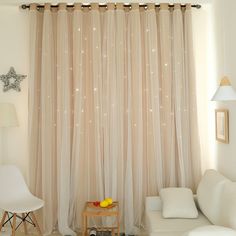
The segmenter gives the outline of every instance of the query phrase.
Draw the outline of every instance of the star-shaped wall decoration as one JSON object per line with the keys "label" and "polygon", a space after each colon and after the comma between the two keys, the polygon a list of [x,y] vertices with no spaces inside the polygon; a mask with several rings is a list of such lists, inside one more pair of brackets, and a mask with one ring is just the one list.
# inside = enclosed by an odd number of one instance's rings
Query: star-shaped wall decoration
{"label": "star-shaped wall decoration", "polygon": [[6,75],[0,75],[0,80],[3,81],[4,85],[3,90],[5,92],[11,89],[13,89],[19,92],[21,91],[20,84],[21,81],[26,78],[26,75],[24,75],[16,74],[15,70],[12,66],[9,71]]}

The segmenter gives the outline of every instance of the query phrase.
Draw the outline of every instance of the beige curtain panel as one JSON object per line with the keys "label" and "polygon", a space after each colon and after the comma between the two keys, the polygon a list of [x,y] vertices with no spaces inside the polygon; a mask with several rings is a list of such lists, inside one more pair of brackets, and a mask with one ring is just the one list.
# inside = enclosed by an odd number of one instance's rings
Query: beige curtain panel
{"label": "beige curtain panel", "polygon": [[154,4],[148,4],[147,9],[140,8],[138,4],[132,4],[130,9],[118,3],[115,10],[114,4],[108,4],[107,9],[101,8],[96,4],[92,4],[91,9],[83,8],[77,3],[73,9],[68,10],[65,4],[60,4],[57,10],[46,3],[44,11],[37,11],[33,3],[30,7],[31,60],[29,86],[29,129],[30,151],[30,182],[32,192],[45,200],[45,206],[42,213],[42,222],[45,233],[49,233],[58,226],[59,230],[63,235],[74,234],[72,230],[81,229],[81,214],[86,201],[102,200],[105,196],[120,201],[122,232],[134,235],[143,224],[144,200],[146,195],[157,195],[161,187],[176,186],[186,186],[195,189],[200,176],[200,156],[196,100],[194,63],[192,39],[191,6],[187,5],[183,11],[178,3],[170,10],[167,4],[161,4],[160,8],[155,8]]}

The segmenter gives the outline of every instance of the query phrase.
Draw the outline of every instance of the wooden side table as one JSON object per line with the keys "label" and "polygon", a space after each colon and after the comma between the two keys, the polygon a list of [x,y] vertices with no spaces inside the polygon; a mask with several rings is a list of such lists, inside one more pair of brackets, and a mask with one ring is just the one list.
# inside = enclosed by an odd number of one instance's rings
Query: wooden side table
{"label": "wooden side table", "polygon": [[90,228],[92,227],[88,227],[88,218],[91,217],[116,217],[116,225],[108,227],[105,226],[101,227],[97,227],[95,228],[99,231],[110,231],[112,232],[112,236],[115,236],[115,233],[117,233],[117,236],[121,235],[120,234],[119,214],[119,203],[117,202],[113,202],[113,204],[105,208],[103,208],[99,206],[94,206],[93,202],[87,202],[86,201],[84,210],[82,214],[83,220],[83,236],[87,236],[88,230],[92,229]]}

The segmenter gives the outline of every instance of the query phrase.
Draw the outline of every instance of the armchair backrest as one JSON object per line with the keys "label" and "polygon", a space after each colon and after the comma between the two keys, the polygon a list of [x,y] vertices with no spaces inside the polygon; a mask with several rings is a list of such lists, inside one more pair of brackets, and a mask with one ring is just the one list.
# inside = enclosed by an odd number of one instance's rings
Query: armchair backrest
{"label": "armchair backrest", "polygon": [[12,165],[0,165],[0,189],[1,187],[0,202],[1,202],[18,199],[22,196],[27,196],[31,195],[31,194],[29,190],[21,173],[17,167]]}

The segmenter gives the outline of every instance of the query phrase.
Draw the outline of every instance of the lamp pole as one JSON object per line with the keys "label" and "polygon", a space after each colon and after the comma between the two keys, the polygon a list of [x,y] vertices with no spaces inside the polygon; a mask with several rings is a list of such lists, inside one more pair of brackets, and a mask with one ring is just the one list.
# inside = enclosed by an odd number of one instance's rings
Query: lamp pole
{"label": "lamp pole", "polygon": [[15,107],[13,104],[7,103],[0,103],[0,145],[1,153],[0,160],[0,164],[3,164],[3,161],[7,159],[8,157],[7,153],[8,139],[7,135],[6,128],[19,126],[18,125],[18,121],[16,113]]}

